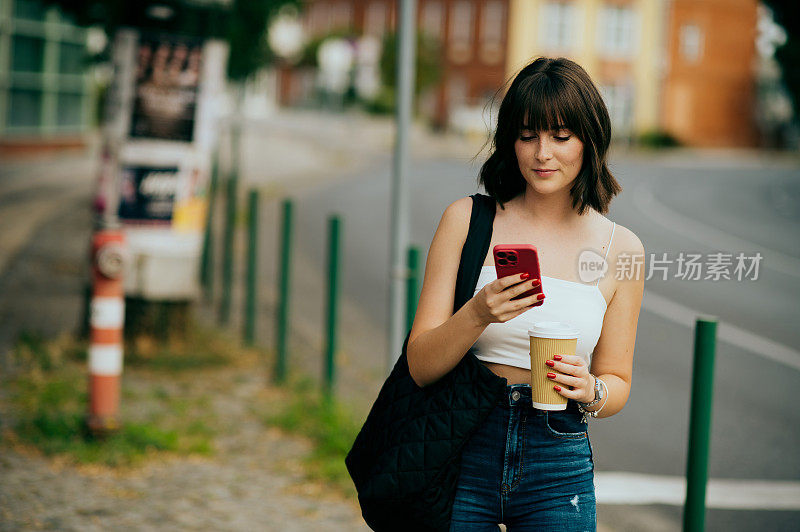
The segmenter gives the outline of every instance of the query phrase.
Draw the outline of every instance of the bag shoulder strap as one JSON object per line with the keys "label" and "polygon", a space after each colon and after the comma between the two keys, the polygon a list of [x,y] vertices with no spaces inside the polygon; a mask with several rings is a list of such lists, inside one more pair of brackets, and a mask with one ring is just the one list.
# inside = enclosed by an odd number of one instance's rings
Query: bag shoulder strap
{"label": "bag shoulder strap", "polygon": [[497,205],[492,197],[481,194],[475,194],[471,196],[473,202],[468,233],[462,251],[455,288],[454,307],[454,313],[473,297],[484,259],[487,255],[493,229],[493,223]]}

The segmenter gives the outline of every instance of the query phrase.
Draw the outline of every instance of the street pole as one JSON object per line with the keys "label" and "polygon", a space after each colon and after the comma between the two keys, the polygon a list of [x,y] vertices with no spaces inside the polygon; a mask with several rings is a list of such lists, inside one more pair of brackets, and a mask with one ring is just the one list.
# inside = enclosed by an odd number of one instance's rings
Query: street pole
{"label": "street pole", "polygon": [[687,468],[687,488],[684,512],[684,532],[702,532],[705,528],[705,507],[712,413],[713,381],[716,338],[717,317],[702,316],[697,318],[695,328],[694,358],[692,376],[692,387]]}
{"label": "street pole", "polygon": [[387,374],[391,369],[400,353],[404,336],[405,314],[404,298],[406,289],[405,282],[407,271],[405,264],[405,254],[408,238],[408,193],[406,181],[409,158],[409,132],[413,110],[413,93],[415,82],[416,31],[415,30],[416,0],[400,0],[400,6],[398,50],[396,118],[397,128],[391,187],[391,241],[389,271],[390,287],[389,310],[389,334],[387,356]]}

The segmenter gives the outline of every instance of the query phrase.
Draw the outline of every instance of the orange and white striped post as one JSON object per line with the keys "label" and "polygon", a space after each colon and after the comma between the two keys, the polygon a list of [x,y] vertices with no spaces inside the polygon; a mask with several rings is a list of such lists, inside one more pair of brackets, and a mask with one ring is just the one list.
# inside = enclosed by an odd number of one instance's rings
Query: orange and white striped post
{"label": "orange and white striped post", "polygon": [[122,278],[124,266],[125,248],[124,234],[121,229],[100,229],[94,233],[92,241],[92,275],[93,289],[90,318],[90,344],[88,360],[89,370],[89,409],[87,419],[87,426],[92,434],[101,435],[115,431],[120,427],[119,416],[120,382],[123,360],[124,294]]}

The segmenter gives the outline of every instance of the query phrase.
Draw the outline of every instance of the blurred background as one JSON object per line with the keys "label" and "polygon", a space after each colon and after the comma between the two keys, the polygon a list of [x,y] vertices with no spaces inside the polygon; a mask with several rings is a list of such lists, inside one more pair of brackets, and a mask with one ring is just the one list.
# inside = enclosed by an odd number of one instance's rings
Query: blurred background
{"label": "blurred background", "polygon": [[796,393],[800,388],[800,249],[796,235],[800,216],[800,18],[796,2],[741,0],[420,0],[416,1],[414,99],[407,171],[407,269],[390,268],[391,186],[399,132],[395,106],[404,80],[397,78],[399,3],[392,0],[183,0],[128,2],[113,0],[0,0],[0,479],[0,530],[187,529],[365,530],[342,460],[397,354],[389,346],[390,281],[399,276],[407,287],[407,324],[412,320],[428,247],[445,206],[478,190],[476,179],[507,82],[535,56],[569,57],[585,67],[602,93],[614,125],[609,167],[624,188],[607,217],[636,232],[645,247],[646,288],[637,337],[632,395],[623,413],[591,422],[600,530],[679,530],[683,526],[695,318],[717,316],[705,521],[707,530],[797,530],[800,522],[800,423]]}

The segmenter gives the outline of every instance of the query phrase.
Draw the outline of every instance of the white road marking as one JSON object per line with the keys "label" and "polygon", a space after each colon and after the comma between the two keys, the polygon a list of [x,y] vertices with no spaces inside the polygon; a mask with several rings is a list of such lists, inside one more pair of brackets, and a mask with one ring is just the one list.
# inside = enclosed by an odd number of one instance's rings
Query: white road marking
{"label": "white road marking", "polygon": [[800,259],[775,250],[765,248],[763,245],[755,243],[736,237],[674,211],[657,200],[652,190],[651,184],[645,181],[637,185],[633,193],[634,201],[641,212],[648,216],[651,220],[683,237],[708,247],[714,250],[724,250],[732,253],[737,252],[761,252],[763,259],[760,266],[781,273],[800,278]]}
{"label": "white road marking", "polygon": [[[800,351],[791,348],[725,322],[719,320],[717,328],[717,336],[720,340],[796,370],[800,371]],[[645,291],[643,302],[644,309],[672,322],[694,329],[696,318],[702,314],[694,309],[680,304],[650,291]]]}
{"label": "white road marking", "polygon": [[[733,479],[709,479],[706,492],[706,507],[720,509],[777,510],[800,510],[800,481],[737,480]],[[657,504],[684,505],[686,490],[686,481],[685,477],[647,475],[622,472],[599,472],[595,474],[596,498],[598,504],[617,504],[634,505]]]}

